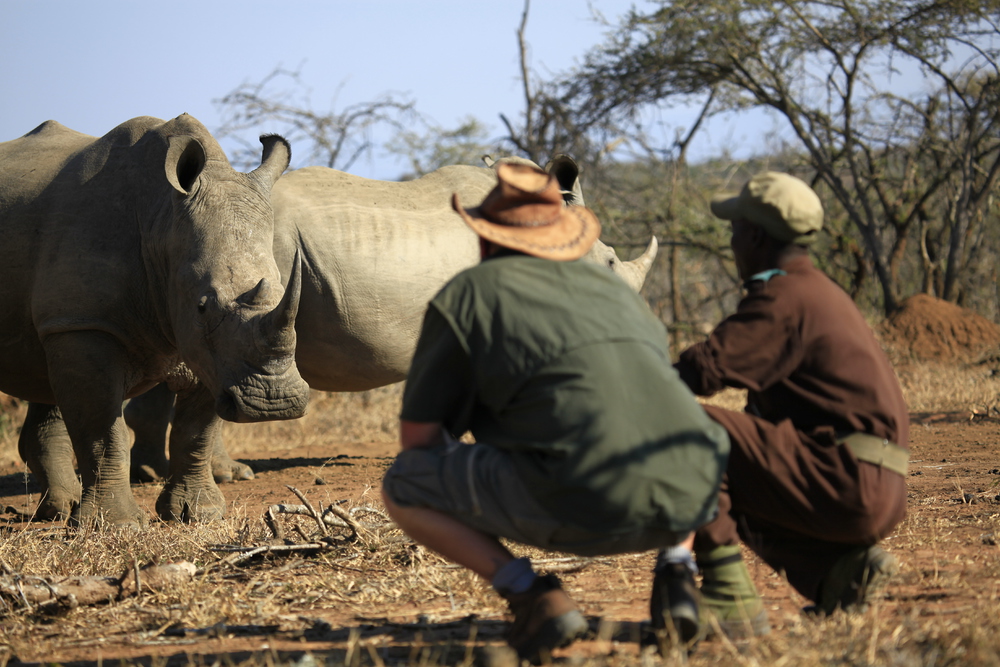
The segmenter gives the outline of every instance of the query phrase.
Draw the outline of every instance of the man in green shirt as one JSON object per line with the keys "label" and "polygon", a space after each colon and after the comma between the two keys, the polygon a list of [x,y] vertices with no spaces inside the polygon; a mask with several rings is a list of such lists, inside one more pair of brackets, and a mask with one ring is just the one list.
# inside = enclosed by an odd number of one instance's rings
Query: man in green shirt
{"label": "man in green shirt", "polygon": [[[430,303],[405,389],[400,426],[402,451],[384,478],[383,496],[390,515],[413,539],[487,579],[508,602],[515,619],[507,640],[523,658],[534,659],[585,634],[589,625],[554,576],[536,576],[527,558],[515,558],[498,538],[580,555],[606,555],[659,549],[651,608],[655,627],[687,642],[698,633],[698,612],[691,551],[694,530],[716,515],[717,491],[730,449],[725,431],[711,420],[673,370],[663,327],[636,293],[605,268],[579,261],[600,234],[600,223],[586,207],[564,207],[556,180],[541,170],[526,165],[502,165],[497,170],[498,184],[478,208],[464,209],[455,196],[452,206],[480,237],[482,263],[455,276]],[[454,439],[470,430],[477,444],[462,444]]]}

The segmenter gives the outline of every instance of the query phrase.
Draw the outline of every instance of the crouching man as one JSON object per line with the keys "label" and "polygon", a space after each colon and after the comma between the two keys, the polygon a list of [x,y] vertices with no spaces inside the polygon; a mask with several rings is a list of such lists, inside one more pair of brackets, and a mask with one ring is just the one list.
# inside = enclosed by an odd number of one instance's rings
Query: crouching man
{"label": "crouching man", "polygon": [[823,225],[823,211],[818,197],[806,183],[785,173],[767,172],[752,178],[739,194],[717,197],[710,206],[715,216],[731,221],[731,246],[746,292],[735,313],[719,324],[707,340],[684,351],[676,366],[684,382],[697,394],[708,396],[728,387],[748,389],[748,402],[743,413],[707,406],[708,414],[727,430],[733,447],[720,496],[720,516],[697,532],[695,553],[702,578],[702,605],[732,635],[763,634],[769,628],[764,608],[740,555],[739,538],[823,613],[860,607],[895,568],[894,559],[877,545],[905,516],[908,449],[908,412],[894,371],[858,309],[848,295],[813,265],[806,250]]}
{"label": "crouching man", "polygon": [[[716,515],[718,485],[726,465],[728,441],[724,430],[707,416],[672,368],[664,329],[640,297],[606,268],[579,261],[599,236],[600,224],[585,207],[564,207],[557,182],[543,171],[524,165],[501,165],[497,171],[498,183],[478,208],[464,209],[455,196],[452,206],[479,236],[482,262],[453,278],[429,304],[405,389],[400,423],[402,451],[383,479],[383,497],[391,517],[411,538],[485,578],[508,602],[514,618],[507,640],[522,658],[534,660],[586,633],[589,625],[554,575],[537,576],[527,558],[515,558],[498,538],[546,549],[588,556],[661,549],[654,575],[655,623],[661,630],[669,622],[685,641],[697,633],[697,592],[691,576],[666,576],[663,572],[690,572],[692,531]],[[469,429],[477,444],[460,444],[453,439]]]}

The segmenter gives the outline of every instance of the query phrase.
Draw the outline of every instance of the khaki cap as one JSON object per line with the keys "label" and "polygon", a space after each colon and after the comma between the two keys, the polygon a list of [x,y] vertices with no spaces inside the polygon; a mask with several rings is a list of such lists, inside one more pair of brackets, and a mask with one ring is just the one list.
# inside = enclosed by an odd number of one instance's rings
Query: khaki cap
{"label": "khaki cap", "polygon": [[823,209],[819,198],[809,185],[797,178],[788,174],[768,171],[754,176],[737,195],[727,194],[715,196],[710,205],[712,213],[719,218],[728,220],[745,219],[762,227],[769,236],[784,243],[806,245],[814,242],[823,224]]}

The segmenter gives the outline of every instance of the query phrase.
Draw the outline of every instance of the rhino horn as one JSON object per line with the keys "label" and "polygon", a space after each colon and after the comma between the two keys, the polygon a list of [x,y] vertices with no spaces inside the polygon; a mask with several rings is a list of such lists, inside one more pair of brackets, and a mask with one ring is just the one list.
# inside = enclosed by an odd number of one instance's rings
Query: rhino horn
{"label": "rhino horn", "polygon": [[268,303],[271,291],[270,283],[266,278],[262,278],[256,286],[241,298],[242,303],[248,306],[263,306]]}
{"label": "rhino horn", "polygon": [[637,292],[641,288],[657,254],[658,250],[658,243],[654,235],[643,254],[633,260],[622,263],[622,272],[625,274],[626,280]]}
{"label": "rhino horn", "polygon": [[294,349],[295,339],[294,325],[299,305],[302,282],[301,273],[301,258],[298,250],[293,261],[291,273],[283,296],[275,309],[263,316],[261,320],[261,332],[270,349],[282,351],[289,351]]}
{"label": "rhino horn", "polygon": [[250,175],[269,188],[274,184],[290,164],[291,152],[290,146],[286,139],[277,134],[269,134],[260,136],[263,149],[261,165],[252,171]]}

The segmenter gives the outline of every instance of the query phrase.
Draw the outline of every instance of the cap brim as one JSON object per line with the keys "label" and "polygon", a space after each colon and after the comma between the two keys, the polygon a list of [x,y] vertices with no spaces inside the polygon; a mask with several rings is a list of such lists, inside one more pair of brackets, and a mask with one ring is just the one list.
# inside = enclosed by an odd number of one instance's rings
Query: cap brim
{"label": "cap brim", "polygon": [[710,211],[717,217],[726,220],[734,220],[740,217],[740,198],[739,194],[728,193],[715,196],[710,203]]}

